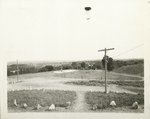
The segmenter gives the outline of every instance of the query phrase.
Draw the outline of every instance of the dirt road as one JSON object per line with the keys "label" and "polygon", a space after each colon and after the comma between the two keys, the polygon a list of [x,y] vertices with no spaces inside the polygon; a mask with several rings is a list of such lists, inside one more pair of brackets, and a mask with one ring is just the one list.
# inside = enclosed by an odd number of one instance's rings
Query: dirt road
{"label": "dirt road", "polygon": [[76,112],[87,112],[88,111],[88,107],[86,103],[84,102],[86,102],[85,99],[85,93],[87,92],[82,91],[78,91],[76,92],[77,98],[75,101],[75,105],[74,103],[73,110],[71,111]]}

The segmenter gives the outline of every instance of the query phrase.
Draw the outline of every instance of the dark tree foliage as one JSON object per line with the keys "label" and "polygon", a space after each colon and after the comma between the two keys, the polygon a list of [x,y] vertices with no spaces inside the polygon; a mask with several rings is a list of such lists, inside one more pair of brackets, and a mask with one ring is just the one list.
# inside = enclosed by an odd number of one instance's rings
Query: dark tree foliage
{"label": "dark tree foliage", "polygon": [[86,65],[86,63],[84,62],[81,63],[81,68],[84,69],[85,69]]}
{"label": "dark tree foliage", "polygon": [[102,69],[102,65],[101,61],[96,61],[93,66],[94,69]]}
{"label": "dark tree foliage", "polygon": [[49,71],[53,71],[54,69],[55,68],[51,65],[46,66],[44,67]]}
{"label": "dark tree foliage", "polygon": [[77,63],[76,62],[72,62],[72,67],[73,69],[77,69]]}
{"label": "dark tree foliage", "polygon": [[63,67],[62,68],[63,70],[68,69],[72,69],[72,65],[66,64],[61,66]]}
{"label": "dark tree foliage", "polygon": [[[106,56],[107,68],[108,71],[112,71],[114,68],[113,62],[113,58],[112,58],[108,56]],[[105,57],[103,57],[102,62],[104,69],[105,67]]]}

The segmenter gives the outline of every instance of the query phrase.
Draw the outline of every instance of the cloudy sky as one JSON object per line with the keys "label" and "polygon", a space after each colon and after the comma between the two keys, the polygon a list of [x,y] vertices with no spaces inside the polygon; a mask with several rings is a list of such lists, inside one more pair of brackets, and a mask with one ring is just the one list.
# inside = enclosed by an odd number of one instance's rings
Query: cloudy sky
{"label": "cloudy sky", "polygon": [[[4,21],[5,21],[3,25],[4,39],[6,41],[7,51],[7,61],[16,61],[16,59],[21,61],[40,60],[85,60],[100,59],[104,56],[104,52],[99,52],[97,51],[106,48],[114,48],[116,49],[107,52],[107,54],[115,59],[132,58],[144,58],[144,42],[145,36],[144,34],[145,26],[144,22],[146,17],[146,10],[144,6],[146,4],[141,0],[102,0],[38,0],[6,0],[5,5],[5,15],[3,15]],[[89,5],[92,8],[89,13],[90,19],[88,20],[86,19],[87,13],[84,8]]]}

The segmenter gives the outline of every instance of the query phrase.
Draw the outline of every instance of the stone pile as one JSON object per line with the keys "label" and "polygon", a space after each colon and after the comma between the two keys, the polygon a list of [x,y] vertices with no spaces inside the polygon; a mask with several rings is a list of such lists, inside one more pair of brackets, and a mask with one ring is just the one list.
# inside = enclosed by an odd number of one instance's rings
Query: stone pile
{"label": "stone pile", "polygon": [[92,109],[95,110],[97,109],[97,105],[95,105],[97,104],[93,105]]}
{"label": "stone pile", "polygon": [[42,108],[38,103],[36,108],[38,111],[41,107]]}
{"label": "stone pile", "polygon": [[27,108],[27,104],[25,102],[23,105],[24,108]]}
{"label": "stone pile", "polygon": [[15,98],[14,103],[14,105],[17,106],[17,103]]}
{"label": "stone pile", "polygon": [[66,109],[69,109],[71,105],[71,102],[66,102],[66,106],[67,104]]}
{"label": "stone pile", "polygon": [[132,106],[133,109],[138,109],[138,102],[134,102]]}
{"label": "stone pile", "polygon": [[117,106],[116,105],[115,101],[111,101],[110,106],[115,107],[113,106]]}
{"label": "stone pile", "polygon": [[55,105],[53,103],[49,108],[50,111],[55,110]]}

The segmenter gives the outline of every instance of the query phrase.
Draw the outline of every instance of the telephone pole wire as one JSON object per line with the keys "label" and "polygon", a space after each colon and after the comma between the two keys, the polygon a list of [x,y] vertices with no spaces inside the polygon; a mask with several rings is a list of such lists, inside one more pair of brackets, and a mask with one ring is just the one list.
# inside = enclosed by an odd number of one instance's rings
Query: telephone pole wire
{"label": "telephone pole wire", "polygon": [[114,48],[112,48],[106,49],[106,48],[102,50],[98,50],[98,52],[103,51],[105,51],[105,57],[104,55],[105,59],[105,93],[107,93],[107,62],[108,64],[107,58],[106,51],[110,50],[114,50]]}

